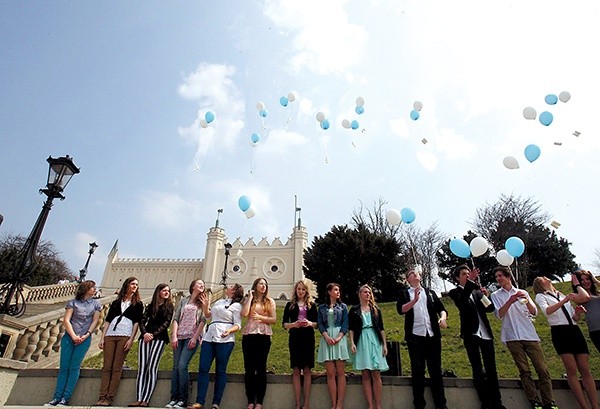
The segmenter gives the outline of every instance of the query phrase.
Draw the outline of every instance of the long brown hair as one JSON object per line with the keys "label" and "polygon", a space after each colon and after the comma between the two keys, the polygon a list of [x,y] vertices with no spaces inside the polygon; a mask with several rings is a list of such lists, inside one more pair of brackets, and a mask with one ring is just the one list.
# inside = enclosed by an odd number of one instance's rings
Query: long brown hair
{"label": "long brown hair", "polygon": [[169,287],[169,291],[170,289],[169,285],[165,283],[161,283],[155,288],[151,303],[149,304],[148,309],[154,317],[161,308],[173,311],[174,307],[171,295],[160,304],[160,293],[163,289]]}
{"label": "long brown hair", "polygon": [[[591,286],[589,290],[584,288],[587,291],[592,295],[596,296],[597,294],[598,296],[598,291],[593,275],[591,271],[580,269],[574,271],[574,273],[577,277],[580,283],[581,283],[581,278],[583,275],[587,276],[591,283]],[[577,290],[575,286],[573,286],[573,291],[577,293]]]}
{"label": "long brown hair", "polygon": [[127,294],[129,286],[132,281],[138,281],[138,291],[137,291],[132,294],[131,301],[131,305],[134,305],[140,302],[139,287],[139,280],[135,277],[131,276],[133,277],[128,277],[123,283],[121,288],[117,296],[117,301],[123,301],[125,298]]}
{"label": "long brown hair", "polygon": [[240,303],[244,296],[244,291],[243,287],[240,284],[236,283],[233,285],[233,289],[234,293],[231,299],[233,304],[234,303],[236,302]]}
{"label": "long brown hair", "polygon": [[78,285],[75,297],[76,300],[83,300],[88,291],[92,288],[96,286],[95,282],[91,280],[87,280],[82,282]]}
{"label": "long brown hair", "polygon": [[270,313],[271,306],[270,299],[268,295],[268,282],[263,278],[258,278],[254,280],[251,288],[255,295],[252,299],[250,310],[259,302],[256,296],[256,289],[261,280],[265,282],[266,289],[264,294],[262,296],[260,303],[262,305],[263,309],[266,313]]}
{"label": "long brown hair", "polygon": [[[205,284],[204,280],[200,279],[196,279],[192,281],[189,287],[189,292],[191,297],[193,290],[196,284],[200,281],[204,284]],[[201,307],[202,303],[200,297],[200,296],[203,292],[198,295],[195,300],[190,300],[192,301],[199,307]]]}

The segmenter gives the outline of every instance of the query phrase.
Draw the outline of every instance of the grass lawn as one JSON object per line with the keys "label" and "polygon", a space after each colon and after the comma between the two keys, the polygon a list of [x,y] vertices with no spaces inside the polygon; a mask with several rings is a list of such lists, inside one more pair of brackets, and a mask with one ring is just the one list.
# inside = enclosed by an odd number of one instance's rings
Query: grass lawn
{"label": "grass lawn", "polygon": [[[457,310],[451,298],[445,297],[441,299],[449,313],[448,328],[442,331],[442,365],[444,370],[452,370],[459,377],[472,377],[471,370],[462,341],[459,335],[460,324]],[[401,341],[402,376],[410,376],[410,363],[406,346],[403,340],[404,336],[404,317],[399,315],[396,311],[395,303],[381,303],[380,306],[384,320],[388,341]],[[289,366],[288,334],[280,325],[274,325],[271,350],[268,359],[267,369],[277,374],[291,373]],[[535,327],[542,341],[542,345],[552,378],[561,378],[564,371],[563,365],[552,345],[550,335],[550,328],[545,317],[540,311],[535,321]],[[508,349],[499,341],[501,321],[491,314],[490,321],[494,334],[496,346],[496,358],[499,376],[503,378],[518,378],[518,373]],[[241,345],[241,335],[238,334],[235,347],[228,366],[228,373],[244,373]],[[590,350],[590,363],[592,374],[596,377],[600,377],[600,356],[589,339],[586,325],[584,321],[580,325],[587,339]],[[166,346],[160,365],[160,370],[170,370],[172,366],[172,349]],[[102,368],[102,354],[84,360],[82,367],[87,368]],[[137,368],[137,342],[128,355],[126,365],[132,368]],[[560,291],[566,293],[570,292],[570,283],[559,283],[554,286]],[[194,372],[198,370],[198,359],[199,353],[196,353],[190,365],[190,371]],[[278,308],[277,314],[279,322],[283,314],[283,308]],[[318,364],[315,368],[315,372],[324,372],[324,368]],[[351,366],[347,365],[348,371],[351,371]]]}

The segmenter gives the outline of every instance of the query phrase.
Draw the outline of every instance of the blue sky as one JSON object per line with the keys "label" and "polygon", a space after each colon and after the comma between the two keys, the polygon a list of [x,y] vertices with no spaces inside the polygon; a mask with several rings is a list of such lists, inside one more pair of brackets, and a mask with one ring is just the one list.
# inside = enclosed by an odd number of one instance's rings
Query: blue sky
{"label": "blue sky", "polygon": [[[28,235],[45,199],[38,194],[47,174],[46,157],[70,154],[81,170],[66,189],[66,201],[56,201],[41,238],[52,241],[75,272],[84,265],[90,240],[100,245],[90,265],[90,277],[100,280],[108,252],[118,238],[121,257],[203,258],[207,230],[214,224],[219,207],[224,209],[220,222],[230,240],[288,238],[293,225],[295,195],[311,238],[326,233],[333,225],[348,223],[353,210],[384,197],[390,209],[413,208],[417,225],[424,228],[436,221],[447,235],[464,235],[477,208],[497,200],[501,193],[534,197],[561,225],[556,233],[572,242],[577,262],[590,266],[600,239],[595,181],[600,169],[597,110],[600,87],[595,41],[600,35],[598,8],[593,1],[500,2],[440,1],[270,1],[182,1],[176,2],[6,1],[0,2],[0,116],[2,143],[0,150],[0,212],[5,217],[0,232]],[[555,115],[550,127],[524,118],[521,111],[528,106]],[[257,216],[247,219],[237,204],[241,195],[249,196]],[[572,95],[568,102],[546,105],[544,96],[566,91]],[[528,144],[539,145],[542,156],[530,164],[522,153]],[[520,168],[511,171],[502,164],[506,155],[517,158]],[[321,110],[332,125],[323,131],[314,116]],[[409,116],[415,100],[423,103],[418,121]],[[278,100],[292,91],[297,99],[284,108]],[[344,129],[342,119],[358,120],[358,130]],[[208,110],[217,118],[205,128],[200,124]],[[365,99],[363,115],[354,112],[359,95]],[[269,115],[260,117],[256,103],[264,102]],[[262,137],[254,147],[250,136],[256,132]]]}

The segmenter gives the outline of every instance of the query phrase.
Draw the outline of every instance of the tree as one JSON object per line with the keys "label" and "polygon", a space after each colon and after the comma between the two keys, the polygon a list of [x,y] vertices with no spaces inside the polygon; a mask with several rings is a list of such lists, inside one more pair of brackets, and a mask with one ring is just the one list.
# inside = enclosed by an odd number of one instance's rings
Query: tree
{"label": "tree", "polygon": [[358,299],[357,292],[359,285],[370,284],[379,301],[394,301],[402,284],[401,275],[405,267],[401,257],[401,246],[395,238],[372,232],[366,226],[362,225],[352,228],[344,226],[334,226],[326,235],[315,237],[310,247],[304,253],[304,270],[306,277],[317,283],[317,290],[321,301],[325,301],[327,283],[334,282],[340,284],[344,301],[350,304],[357,303]]}
{"label": "tree", "polygon": [[429,227],[423,230],[412,224],[408,225],[400,231],[404,241],[409,243],[411,252],[415,263],[421,266],[422,272],[422,284],[426,287],[431,287],[434,276],[438,271],[438,252],[443,246],[446,239],[447,235],[439,231],[437,222],[433,222]]}
{"label": "tree", "polygon": [[[592,262],[592,266],[595,267],[596,270],[600,270],[600,248],[596,248],[594,251],[594,259]],[[595,274],[597,274],[596,272]]]}
{"label": "tree", "polygon": [[[33,286],[52,284],[56,283],[62,279],[74,280],[74,276],[64,260],[60,257],[60,253],[51,242],[41,240],[38,245],[35,257],[37,262],[32,271],[30,276],[26,278],[26,284]],[[26,242],[26,238],[18,235],[6,235],[0,242],[0,282],[5,282],[9,281],[13,273],[17,259]]]}

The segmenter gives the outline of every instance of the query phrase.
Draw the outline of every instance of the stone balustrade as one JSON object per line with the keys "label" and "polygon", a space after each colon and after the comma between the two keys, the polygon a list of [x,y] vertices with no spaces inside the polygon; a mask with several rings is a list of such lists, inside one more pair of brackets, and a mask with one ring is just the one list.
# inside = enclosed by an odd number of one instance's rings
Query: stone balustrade
{"label": "stone balustrade", "polygon": [[73,298],[76,292],[79,283],[75,282],[70,282],[65,284],[57,284],[33,287],[26,286],[27,293],[26,300],[27,303],[48,301],[49,302],[55,302],[59,300]]}

